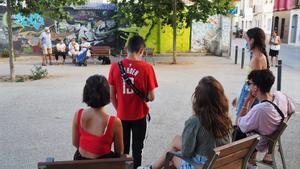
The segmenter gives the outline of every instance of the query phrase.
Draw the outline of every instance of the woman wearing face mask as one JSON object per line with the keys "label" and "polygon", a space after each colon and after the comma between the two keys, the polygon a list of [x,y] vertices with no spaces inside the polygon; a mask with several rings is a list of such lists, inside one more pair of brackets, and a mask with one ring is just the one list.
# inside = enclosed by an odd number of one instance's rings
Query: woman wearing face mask
{"label": "woman wearing face mask", "polygon": [[[260,70],[269,69],[269,65],[268,56],[266,51],[265,34],[263,30],[257,27],[254,28],[250,29],[249,29],[244,36],[244,37],[247,42],[248,47],[252,54],[252,57],[249,66],[249,72],[253,70]],[[237,110],[236,114],[238,118],[240,113],[240,112],[245,101],[249,93],[249,87],[246,82],[245,82],[239,97],[238,101],[238,103],[236,98],[232,101],[233,106],[237,106]]]}

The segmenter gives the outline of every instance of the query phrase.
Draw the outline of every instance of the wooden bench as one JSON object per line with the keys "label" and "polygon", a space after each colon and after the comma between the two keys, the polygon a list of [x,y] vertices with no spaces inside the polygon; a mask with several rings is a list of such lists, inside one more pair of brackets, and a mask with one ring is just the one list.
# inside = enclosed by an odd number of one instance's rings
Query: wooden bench
{"label": "wooden bench", "polygon": [[[155,56],[154,53],[154,48],[145,48],[143,55],[143,56],[145,59],[145,61],[147,61],[146,58],[151,58],[152,60],[152,62],[155,66],[155,61],[153,57]],[[121,57],[126,57],[127,55],[127,48],[124,48],[121,52]]]}
{"label": "wooden bench", "polygon": [[92,46],[91,49],[91,56],[94,57],[98,57],[98,60],[102,60],[102,64],[110,64],[106,62],[108,62],[107,58],[110,59],[111,57],[111,50],[110,46]]}
{"label": "wooden bench", "polygon": [[38,169],[133,169],[133,158],[131,157],[123,157],[121,158],[112,158],[104,159],[90,160],[70,161],[63,161],[45,162],[39,162],[38,165]]}
{"label": "wooden bench", "polygon": [[208,156],[208,159],[204,165],[200,165],[196,163],[189,158],[184,157],[181,153],[177,152],[168,152],[166,156],[165,167],[163,168],[168,169],[170,168],[169,163],[170,160],[175,156],[185,160],[192,164],[196,169],[246,169],[247,167],[247,163],[255,149],[255,147],[257,144],[259,140],[259,135],[254,135],[234,142],[226,145],[215,148]]}
{"label": "wooden bench", "polygon": [[154,48],[146,48],[144,52],[144,56],[146,61],[146,58],[151,58],[153,65],[155,65],[154,55],[155,57],[154,52]]}

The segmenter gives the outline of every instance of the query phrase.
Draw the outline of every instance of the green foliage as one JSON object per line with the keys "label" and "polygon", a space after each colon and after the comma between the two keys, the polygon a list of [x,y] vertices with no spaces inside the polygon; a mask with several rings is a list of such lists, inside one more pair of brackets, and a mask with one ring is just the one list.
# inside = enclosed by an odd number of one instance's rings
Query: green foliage
{"label": "green foliage", "polygon": [[4,48],[1,53],[1,57],[4,58],[8,58],[9,56],[9,50],[6,48]]}
{"label": "green foliage", "polygon": [[[10,0],[12,5],[11,4],[12,8],[14,14],[18,13],[22,13],[26,15],[27,15],[31,13],[38,13],[43,15],[44,16],[48,16],[52,18],[59,19],[63,19],[68,18],[68,13],[62,8],[65,6],[72,6],[81,5],[85,4],[87,0]],[[0,3],[3,3],[7,0],[0,0]],[[22,5],[25,4],[27,5]]]}
{"label": "green foliage", "polygon": [[[117,5],[118,9],[118,13],[114,17],[118,22],[118,24],[122,27],[135,25],[139,27],[146,26],[152,23],[156,23],[159,21],[161,21],[162,26],[167,25],[172,25],[173,5],[173,0],[109,0],[113,3]],[[206,22],[209,16],[212,16],[216,14],[228,15],[228,11],[233,8],[233,0],[189,0],[193,2],[191,5],[186,5],[180,0],[176,0],[176,8],[177,22],[182,24],[177,26],[182,27],[188,27],[193,20],[198,21]]]}
{"label": "green foliage", "polygon": [[30,79],[34,80],[38,80],[44,78],[48,75],[48,73],[47,69],[43,69],[42,66],[33,65],[35,66],[33,67],[35,68],[31,69],[31,74]]}
{"label": "green foliage", "polygon": [[24,53],[27,54],[32,54],[33,52],[32,48],[30,47],[24,47],[23,50]]}
{"label": "green foliage", "polygon": [[[9,49],[5,48],[1,51],[1,57],[4,58],[9,58]],[[15,53],[14,54],[15,57],[19,57],[19,55]]]}

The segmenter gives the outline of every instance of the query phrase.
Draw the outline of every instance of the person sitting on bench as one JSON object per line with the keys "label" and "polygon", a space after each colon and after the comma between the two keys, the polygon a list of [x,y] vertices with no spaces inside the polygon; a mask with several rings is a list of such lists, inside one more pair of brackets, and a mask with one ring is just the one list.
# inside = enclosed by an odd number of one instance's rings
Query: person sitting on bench
{"label": "person sitting on bench", "polygon": [[[202,78],[195,89],[192,100],[193,115],[186,121],[182,136],[176,135],[167,151],[156,161],[151,165],[137,168],[140,169],[162,169],[166,156],[166,152],[172,151],[181,151],[183,156],[189,158],[196,163],[203,164],[207,161],[209,153],[216,147],[230,143],[232,123],[229,114],[229,104],[223,88],[219,81],[217,81],[213,76],[207,76]],[[171,161],[173,166],[178,169],[194,169],[193,165],[177,157],[173,157]]]}
{"label": "person sitting on bench", "polygon": [[[109,85],[107,80],[104,76],[100,75],[93,75],[88,78],[84,87],[83,94],[83,101],[91,108],[85,109],[81,109],[76,112],[73,120],[72,135],[72,141],[74,146],[77,150],[74,155],[74,160],[96,159],[103,158],[107,158],[120,157],[123,153],[124,149],[123,140],[123,131],[122,124],[119,118],[114,116],[110,116],[105,109],[105,105],[110,104],[110,92]],[[114,153],[111,149],[113,143],[114,145]]]}
{"label": "person sitting on bench", "polygon": [[63,39],[61,39],[60,38],[59,43],[56,44],[56,50],[55,55],[56,63],[58,63],[58,57],[61,56],[63,57],[63,64],[65,64],[66,54],[67,54],[66,51],[66,46]]}
{"label": "person sitting on bench", "polygon": [[68,54],[70,55],[72,59],[72,63],[75,64],[76,57],[77,57],[80,52],[79,49],[80,48],[78,43],[77,43],[75,38],[72,38],[71,41],[68,46],[69,52]]}
{"label": "person sitting on bench", "polygon": [[[240,116],[237,120],[237,123],[240,129],[244,133],[254,132],[263,135],[269,135],[276,131],[278,127],[281,123],[287,116],[295,111],[295,106],[291,99],[281,92],[279,91],[271,92],[271,88],[275,80],[273,73],[270,70],[266,69],[264,70],[254,70],[249,73],[247,82],[250,89],[250,92],[243,106]],[[264,157],[263,161],[268,164],[272,163],[272,154],[267,151],[269,142],[266,137],[262,137],[257,145],[255,153],[252,156],[252,158],[249,162],[248,168],[256,168],[256,163],[255,165],[257,151],[262,152],[267,152]],[[261,102],[251,108],[251,104],[255,98]]]}

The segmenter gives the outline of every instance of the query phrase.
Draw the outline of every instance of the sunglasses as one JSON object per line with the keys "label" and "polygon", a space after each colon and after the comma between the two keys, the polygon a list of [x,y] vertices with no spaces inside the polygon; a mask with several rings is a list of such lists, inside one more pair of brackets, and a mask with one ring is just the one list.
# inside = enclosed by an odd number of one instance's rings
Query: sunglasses
{"label": "sunglasses", "polygon": [[248,87],[249,86],[252,84],[256,84],[248,80],[247,83]]}

